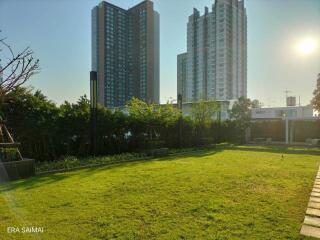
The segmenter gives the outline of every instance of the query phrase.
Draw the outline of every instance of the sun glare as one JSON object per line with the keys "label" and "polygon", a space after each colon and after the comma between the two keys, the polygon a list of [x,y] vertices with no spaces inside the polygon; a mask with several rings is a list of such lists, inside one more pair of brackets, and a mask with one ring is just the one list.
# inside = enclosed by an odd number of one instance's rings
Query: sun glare
{"label": "sun glare", "polygon": [[316,41],[314,39],[310,38],[305,38],[307,39],[304,39],[297,44],[297,49],[299,53],[303,55],[307,55],[312,54],[315,50],[317,46],[316,45]]}

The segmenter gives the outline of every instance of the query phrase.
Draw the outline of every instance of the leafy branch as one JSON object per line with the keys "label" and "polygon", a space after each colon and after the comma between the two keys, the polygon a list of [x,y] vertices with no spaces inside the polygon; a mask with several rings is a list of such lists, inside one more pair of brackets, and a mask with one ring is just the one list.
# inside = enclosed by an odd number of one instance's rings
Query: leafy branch
{"label": "leafy branch", "polygon": [[0,76],[2,76],[2,80],[0,82],[0,99],[1,103],[3,103],[6,95],[17,88],[25,83],[31,77],[39,72],[39,60],[33,57],[34,52],[28,47],[27,47],[20,52],[15,53],[10,45],[6,42],[6,38],[0,38],[0,51],[7,50],[10,56],[7,58],[7,62],[0,69]]}

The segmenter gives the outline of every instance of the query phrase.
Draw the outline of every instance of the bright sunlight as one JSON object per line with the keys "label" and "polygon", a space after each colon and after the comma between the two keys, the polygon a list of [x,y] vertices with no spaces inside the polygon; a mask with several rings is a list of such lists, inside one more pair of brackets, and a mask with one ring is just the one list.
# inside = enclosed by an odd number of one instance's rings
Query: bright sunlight
{"label": "bright sunlight", "polygon": [[316,51],[317,44],[316,40],[312,38],[306,38],[302,40],[297,44],[297,50],[300,54],[305,55],[309,55]]}

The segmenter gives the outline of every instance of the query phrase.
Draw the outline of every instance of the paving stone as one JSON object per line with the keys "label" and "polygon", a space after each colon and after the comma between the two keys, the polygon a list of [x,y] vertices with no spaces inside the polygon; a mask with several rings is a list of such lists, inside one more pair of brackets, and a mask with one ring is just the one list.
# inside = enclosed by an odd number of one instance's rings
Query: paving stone
{"label": "paving stone", "polygon": [[310,201],[308,205],[309,209],[310,208],[320,209],[320,203]]}
{"label": "paving stone", "polygon": [[307,210],[306,211],[306,215],[301,229],[300,234],[317,238],[320,238],[320,167],[319,165],[319,170],[316,176],[314,184],[309,201]]}
{"label": "paving stone", "polygon": [[320,227],[320,218],[317,217],[305,216],[304,223],[305,225],[309,225],[313,226]]}
{"label": "paving stone", "polygon": [[320,210],[318,209],[311,208],[307,208],[306,214],[309,215],[316,216],[320,217]]}
{"label": "paving stone", "polygon": [[306,225],[303,224],[301,229],[300,234],[307,236],[316,237],[316,238],[320,238],[320,228],[315,227]]}
{"label": "paving stone", "polygon": [[320,203],[320,198],[318,197],[312,197],[311,195],[310,200],[310,202],[315,202]]}
{"label": "paving stone", "polygon": [[320,193],[315,192],[311,192],[311,196],[316,197],[320,197]]}

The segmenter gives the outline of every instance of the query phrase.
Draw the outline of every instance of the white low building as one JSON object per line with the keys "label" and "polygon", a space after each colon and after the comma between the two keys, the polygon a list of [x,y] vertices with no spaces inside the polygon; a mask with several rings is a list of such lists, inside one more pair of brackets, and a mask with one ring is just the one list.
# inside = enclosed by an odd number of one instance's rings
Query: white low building
{"label": "white low building", "polygon": [[313,106],[291,106],[289,107],[283,107],[263,108],[253,108],[251,111],[251,115],[252,119],[277,119],[281,118],[298,119],[307,119],[314,118],[314,111],[312,107]]}
{"label": "white low building", "polygon": [[285,144],[294,144],[294,136],[295,128],[294,123],[298,121],[316,121],[319,119],[314,112],[313,107],[309,105],[310,106],[289,106],[285,107],[263,108],[255,108],[251,109],[251,113],[252,121],[262,121],[283,120],[285,127]]}

